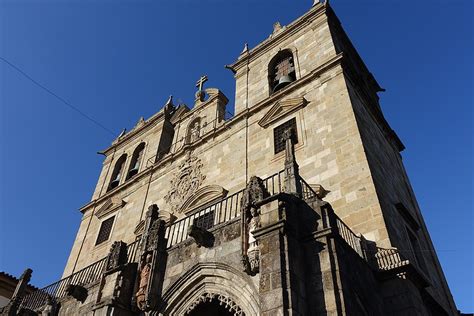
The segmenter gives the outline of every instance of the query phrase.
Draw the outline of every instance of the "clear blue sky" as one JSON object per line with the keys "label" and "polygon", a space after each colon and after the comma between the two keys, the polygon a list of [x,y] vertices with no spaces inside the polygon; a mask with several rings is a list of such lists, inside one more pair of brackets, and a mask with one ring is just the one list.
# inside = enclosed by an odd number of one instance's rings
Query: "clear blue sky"
{"label": "clear blue sky", "polygon": [[[19,1],[0,1],[0,56],[13,63],[39,82],[117,134],[125,127],[132,128],[140,116],[148,117],[160,109],[170,94],[188,104],[192,104],[195,82],[202,73],[209,76],[209,86],[221,88],[233,102],[234,80],[231,72],[223,67],[236,59],[246,41],[252,47],[268,36],[276,20],[286,25],[310,8],[312,0],[262,1],[144,1]],[[332,5],[361,56],[386,92],[380,94],[382,107],[387,118],[407,147],[403,158],[458,308],[473,312],[473,159],[473,62],[473,1],[373,1],[333,0]],[[103,161],[96,152],[108,146],[114,137],[69,108],[0,59],[0,269],[18,276],[27,267],[34,269],[32,283],[42,287],[60,278],[81,217],[78,208],[89,201]]]}

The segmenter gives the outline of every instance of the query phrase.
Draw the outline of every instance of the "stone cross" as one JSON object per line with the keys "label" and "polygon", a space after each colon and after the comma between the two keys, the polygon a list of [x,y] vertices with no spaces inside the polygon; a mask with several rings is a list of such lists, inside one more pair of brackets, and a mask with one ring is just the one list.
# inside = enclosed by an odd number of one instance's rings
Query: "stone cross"
{"label": "stone cross", "polygon": [[201,76],[199,80],[197,81],[196,86],[197,87],[199,91],[202,91],[203,84],[208,81],[208,77],[206,75],[202,75],[204,76]]}

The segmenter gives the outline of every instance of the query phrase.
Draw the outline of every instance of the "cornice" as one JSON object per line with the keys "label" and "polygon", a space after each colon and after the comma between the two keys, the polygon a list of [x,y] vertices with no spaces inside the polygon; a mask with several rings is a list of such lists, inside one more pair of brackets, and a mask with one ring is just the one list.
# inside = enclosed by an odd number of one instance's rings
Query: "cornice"
{"label": "cornice", "polygon": [[252,62],[278,44],[292,36],[306,26],[311,24],[316,19],[325,14],[326,8],[326,4],[318,3],[311,8],[308,12],[291,23],[285,26],[279,33],[270,35],[270,36],[248,52],[240,55],[234,63],[228,66],[228,68],[238,71],[241,67],[247,63],[247,61]]}
{"label": "cornice", "polygon": [[133,129],[116,142],[101,152],[107,156],[108,156],[111,150],[120,148],[127,144],[131,139],[137,136],[144,134],[149,128],[153,127],[155,123],[159,122],[162,119],[164,119],[164,109],[162,109],[147,120],[145,121],[144,125],[136,129]]}

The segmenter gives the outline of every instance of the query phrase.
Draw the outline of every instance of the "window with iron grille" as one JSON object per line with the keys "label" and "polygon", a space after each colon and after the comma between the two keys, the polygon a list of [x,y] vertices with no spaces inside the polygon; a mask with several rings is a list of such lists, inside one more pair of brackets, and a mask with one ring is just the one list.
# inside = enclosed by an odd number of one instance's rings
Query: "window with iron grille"
{"label": "window with iron grille", "polygon": [[212,228],[214,225],[214,221],[215,213],[213,209],[212,211],[211,211],[200,216],[194,219],[193,224],[193,225],[206,229],[206,230]]}
{"label": "window with iron grille", "polygon": [[280,152],[285,150],[285,142],[282,138],[283,134],[284,131],[290,128],[294,129],[295,135],[295,144],[298,143],[298,136],[296,122],[296,120],[297,119],[293,118],[288,121],[274,128],[274,153],[276,154]]}
{"label": "window with iron grille", "polygon": [[96,245],[98,245],[102,243],[108,239],[110,235],[112,228],[115,216],[109,218],[102,222],[99,232],[96,242]]}

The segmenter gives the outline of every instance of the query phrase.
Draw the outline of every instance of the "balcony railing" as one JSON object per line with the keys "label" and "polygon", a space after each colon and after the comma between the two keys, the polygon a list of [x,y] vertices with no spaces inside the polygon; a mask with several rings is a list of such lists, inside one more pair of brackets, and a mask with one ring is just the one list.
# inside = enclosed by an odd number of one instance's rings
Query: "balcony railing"
{"label": "balcony railing", "polygon": [[241,198],[243,194],[243,189],[213,204],[203,208],[186,217],[175,222],[168,227],[165,236],[168,240],[167,248],[168,248],[182,242],[188,238],[188,230],[189,226],[194,225],[207,229],[209,229],[217,225],[231,220],[240,216],[240,208]]}
{"label": "balcony railing", "polygon": [[[35,310],[46,304],[47,300],[50,299],[53,301],[64,297],[67,295],[66,290],[69,285],[85,285],[93,283],[100,280],[108,257],[106,257],[74,273],[69,276],[58,281],[41,289],[31,293],[23,298],[21,307],[26,308],[31,310]],[[135,241],[127,246],[127,262],[134,262],[136,258],[137,250],[139,242]]]}
{"label": "balcony railing", "polygon": [[409,264],[408,260],[404,258],[402,254],[400,254],[399,250],[394,248],[390,249],[381,248],[377,247],[377,251],[375,254],[376,263],[379,270],[385,271],[390,270],[404,266]]}

